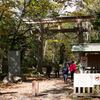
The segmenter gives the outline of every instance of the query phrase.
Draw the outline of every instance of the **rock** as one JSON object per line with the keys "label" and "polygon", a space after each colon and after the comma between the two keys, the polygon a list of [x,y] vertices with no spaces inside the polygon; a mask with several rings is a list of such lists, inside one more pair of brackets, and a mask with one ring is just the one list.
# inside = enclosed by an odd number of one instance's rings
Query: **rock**
{"label": "rock", "polygon": [[22,82],[22,78],[18,76],[10,76],[12,77],[6,76],[3,80],[4,85],[5,84],[12,83]]}
{"label": "rock", "polygon": [[22,78],[18,76],[13,76],[13,82],[17,83],[18,82],[22,82]]}
{"label": "rock", "polygon": [[3,83],[5,84],[9,83],[7,76],[5,78],[4,76]]}

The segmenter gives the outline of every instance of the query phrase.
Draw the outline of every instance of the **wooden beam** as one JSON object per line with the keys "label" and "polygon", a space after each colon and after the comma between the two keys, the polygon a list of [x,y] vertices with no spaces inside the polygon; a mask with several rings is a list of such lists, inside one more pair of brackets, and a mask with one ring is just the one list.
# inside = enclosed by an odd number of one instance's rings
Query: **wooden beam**
{"label": "wooden beam", "polygon": [[[47,30],[49,31],[57,33],[56,32],[64,33],[68,32],[71,33],[75,33],[79,32],[79,28],[74,28],[70,29],[51,29]],[[82,29],[82,32],[87,32],[87,30],[86,29]]]}
{"label": "wooden beam", "polygon": [[41,24],[39,23],[43,24],[54,23],[61,23],[72,22],[76,22],[80,19],[83,21],[94,19],[94,16],[71,16],[73,17],[69,16],[70,17],[66,16],[68,17],[58,17],[52,18],[38,19],[26,20],[22,20],[24,21],[28,24]]}
{"label": "wooden beam", "polygon": [[[59,33],[57,32],[64,33],[68,32],[71,33],[75,33],[80,31],[80,29],[78,28],[71,28],[73,29],[69,28],[71,29],[44,29],[45,32],[49,32],[48,31],[55,33]],[[81,28],[82,32],[87,32],[89,30],[85,29],[82,29]],[[33,30],[33,32],[37,32],[38,34],[39,30]]]}

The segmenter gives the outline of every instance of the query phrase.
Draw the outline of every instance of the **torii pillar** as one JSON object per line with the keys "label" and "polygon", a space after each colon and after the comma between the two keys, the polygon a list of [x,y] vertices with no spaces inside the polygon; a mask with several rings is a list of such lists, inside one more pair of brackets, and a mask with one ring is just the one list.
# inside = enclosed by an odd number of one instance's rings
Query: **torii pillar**
{"label": "torii pillar", "polygon": [[[79,27],[78,36],[78,43],[82,45],[83,45],[84,41],[83,30],[82,23],[82,19],[78,19],[77,23],[78,29]],[[79,58],[80,60],[83,55],[84,57],[84,53],[82,52],[81,52],[79,54]]]}

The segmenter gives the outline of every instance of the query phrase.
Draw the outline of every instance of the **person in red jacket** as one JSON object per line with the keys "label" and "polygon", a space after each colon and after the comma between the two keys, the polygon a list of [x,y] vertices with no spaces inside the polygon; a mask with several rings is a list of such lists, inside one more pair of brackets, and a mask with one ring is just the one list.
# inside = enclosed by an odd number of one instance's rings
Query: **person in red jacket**
{"label": "person in red jacket", "polygon": [[73,82],[74,72],[75,74],[77,67],[76,69],[76,65],[73,60],[72,63],[71,62],[70,67],[71,79]]}

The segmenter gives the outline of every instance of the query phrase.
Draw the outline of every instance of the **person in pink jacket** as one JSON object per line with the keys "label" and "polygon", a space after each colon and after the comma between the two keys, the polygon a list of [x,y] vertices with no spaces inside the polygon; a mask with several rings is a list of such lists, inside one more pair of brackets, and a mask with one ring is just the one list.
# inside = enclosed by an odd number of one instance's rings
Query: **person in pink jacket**
{"label": "person in pink jacket", "polygon": [[73,82],[74,73],[75,73],[77,68],[75,63],[74,62],[73,60],[71,64],[70,63],[70,68],[69,68],[71,75],[71,79]]}

